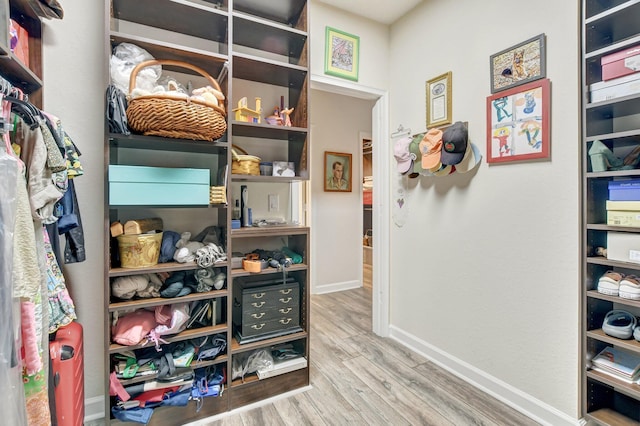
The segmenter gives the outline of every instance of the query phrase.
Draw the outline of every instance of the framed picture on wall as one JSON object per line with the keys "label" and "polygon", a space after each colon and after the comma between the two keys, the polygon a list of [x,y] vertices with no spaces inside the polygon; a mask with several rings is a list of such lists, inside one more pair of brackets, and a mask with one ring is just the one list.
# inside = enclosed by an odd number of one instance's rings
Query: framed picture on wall
{"label": "framed picture on wall", "polygon": [[487,163],[497,163],[549,158],[550,154],[550,81],[546,78],[488,96],[486,101],[487,129]]}
{"label": "framed picture on wall", "polygon": [[324,191],[333,192],[352,192],[352,154],[348,153],[329,152],[325,152],[324,165]]}
{"label": "framed picture on wall", "polygon": [[452,72],[450,71],[426,82],[426,127],[428,128],[440,126],[452,123],[452,106],[451,102],[452,90]]}
{"label": "framed picture on wall", "polygon": [[359,63],[359,37],[330,27],[326,27],[325,54],[325,74],[343,78],[355,81],[358,81]]}
{"label": "framed picture on wall", "polygon": [[491,88],[491,94],[504,90],[546,77],[545,42],[545,34],[543,33],[516,45],[490,56]]}

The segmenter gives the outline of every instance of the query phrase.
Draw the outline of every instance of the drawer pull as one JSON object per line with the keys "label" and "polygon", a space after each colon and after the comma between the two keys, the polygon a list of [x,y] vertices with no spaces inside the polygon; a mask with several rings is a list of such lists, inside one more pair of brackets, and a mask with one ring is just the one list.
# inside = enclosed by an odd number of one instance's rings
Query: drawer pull
{"label": "drawer pull", "polygon": [[264,323],[260,324],[253,325],[250,327],[256,330],[259,330],[263,328],[265,324]]}
{"label": "drawer pull", "polygon": [[280,290],[280,293],[285,295],[291,293],[292,289],[284,289]]}
{"label": "drawer pull", "polygon": [[292,311],[292,308],[291,307],[284,309],[284,308],[279,310],[279,312],[283,314],[287,314]]}
{"label": "drawer pull", "polygon": [[251,294],[254,299],[258,299],[262,298],[265,294],[264,292],[262,293]]}
{"label": "drawer pull", "polygon": [[279,321],[281,324],[285,324],[285,325],[291,322],[293,320],[290,318],[285,318],[287,319],[282,319]]}
{"label": "drawer pull", "polygon": [[262,318],[265,314],[266,313],[262,312],[258,314],[255,313],[251,315],[253,318],[258,319]]}
{"label": "drawer pull", "polygon": [[281,298],[278,300],[282,303],[288,303],[293,299],[290,297],[288,298]]}
{"label": "drawer pull", "polygon": [[265,303],[264,301],[262,302],[257,303],[259,302],[257,302],[251,303],[252,306],[256,308],[258,308],[262,307]]}

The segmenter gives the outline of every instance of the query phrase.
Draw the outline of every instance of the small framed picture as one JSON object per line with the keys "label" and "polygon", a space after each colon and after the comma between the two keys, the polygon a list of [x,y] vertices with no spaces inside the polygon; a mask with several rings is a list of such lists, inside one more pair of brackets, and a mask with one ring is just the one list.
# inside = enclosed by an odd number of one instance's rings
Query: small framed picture
{"label": "small framed picture", "polygon": [[524,84],[533,81],[544,78],[546,74],[545,47],[545,34],[544,33],[490,56],[491,86],[491,94]]}
{"label": "small framed picture", "polygon": [[281,177],[295,177],[295,168],[293,162],[279,161],[273,161],[272,166],[272,176]]}
{"label": "small framed picture", "polygon": [[325,74],[339,77],[355,81],[358,81],[359,63],[359,44],[360,40],[358,36],[346,33],[330,27],[326,27],[325,54]]}
{"label": "small framed picture", "polygon": [[325,174],[324,179],[324,191],[333,192],[352,192],[352,154],[348,153],[329,152],[325,152],[324,165]]}
{"label": "small framed picture", "polygon": [[486,102],[487,126],[487,163],[499,163],[528,160],[550,158],[550,80],[542,79],[489,96]]}
{"label": "small framed picture", "polygon": [[426,128],[430,128],[452,123],[452,107],[451,103],[452,87],[452,72],[450,71],[426,82]]}

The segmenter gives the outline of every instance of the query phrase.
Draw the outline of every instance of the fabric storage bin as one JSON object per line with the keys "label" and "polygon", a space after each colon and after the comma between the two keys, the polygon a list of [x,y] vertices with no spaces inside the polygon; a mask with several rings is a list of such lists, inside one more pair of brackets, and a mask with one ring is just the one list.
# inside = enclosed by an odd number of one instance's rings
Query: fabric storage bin
{"label": "fabric storage bin", "polygon": [[109,165],[109,192],[111,205],[209,205],[209,193],[210,169],[169,168],[139,166]]}
{"label": "fabric storage bin", "polygon": [[607,232],[607,259],[627,262],[640,263],[640,235],[638,234],[619,232]]}
{"label": "fabric storage bin", "polygon": [[629,179],[631,180],[612,181],[608,183],[609,200],[616,201],[636,201],[640,200],[640,179]]}
{"label": "fabric storage bin", "polygon": [[620,77],[640,71],[640,45],[636,45],[627,49],[601,57],[602,74],[602,78],[604,81]]}

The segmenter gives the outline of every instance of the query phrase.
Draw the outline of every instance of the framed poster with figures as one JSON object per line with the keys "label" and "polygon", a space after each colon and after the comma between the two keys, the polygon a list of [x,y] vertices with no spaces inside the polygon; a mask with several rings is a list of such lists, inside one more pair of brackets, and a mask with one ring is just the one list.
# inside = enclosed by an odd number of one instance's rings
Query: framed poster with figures
{"label": "framed poster with figures", "polygon": [[542,79],[489,96],[486,101],[487,131],[487,163],[496,163],[549,158],[550,154],[550,81],[546,79]]}

